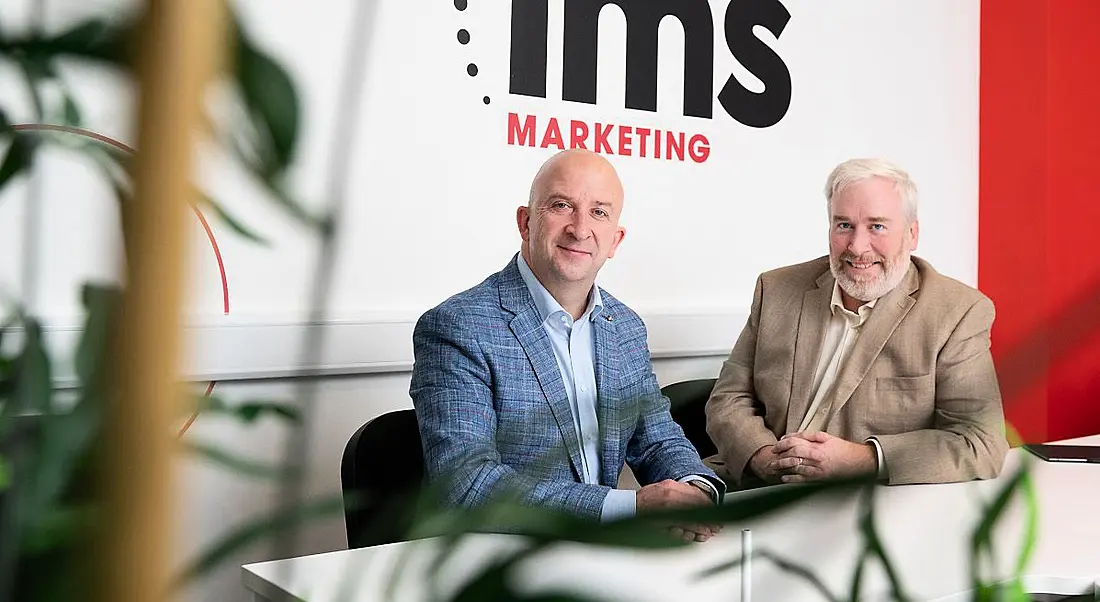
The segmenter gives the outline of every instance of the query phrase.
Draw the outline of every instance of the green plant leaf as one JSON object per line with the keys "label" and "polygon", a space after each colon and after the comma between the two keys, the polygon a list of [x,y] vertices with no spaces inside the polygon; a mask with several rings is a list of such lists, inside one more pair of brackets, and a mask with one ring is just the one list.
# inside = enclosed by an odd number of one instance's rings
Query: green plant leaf
{"label": "green plant leaf", "polygon": [[[1007,479],[992,501],[987,505],[981,519],[972,534],[971,541],[972,560],[977,563],[982,552],[992,550],[992,532],[994,527],[1003,514],[1011,498],[1024,476],[1023,467]],[[974,575],[977,576],[978,571],[974,570]],[[975,569],[979,566],[975,564]]]}
{"label": "green plant leaf", "polygon": [[1038,497],[1030,473],[1029,466],[1030,460],[1025,458],[1023,472],[1018,490],[1022,496],[1025,506],[1025,525],[1021,549],[1018,555],[1015,570],[1017,581],[1023,575],[1037,542],[1038,536],[1038,518],[1039,514]]}
{"label": "green plant leaf", "polygon": [[[72,483],[73,476],[81,463],[88,461],[90,449],[101,422],[102,397],[96,389],[84,389],[77,403],[71,410],[40,415],[41,442],[38,449],[37,460],[30,471],[36,478],[21,489],[25,495],[26,508],[33,508],[37,517],[47,517],[54,511],[62,496]],[[38,519],[28,519],[27,524],[34,526],[39,524]]]}
{"label": "green plant leaf", "polygon": [[93,284],[85,284],[82,289],[82,300],[86,313],[84,329],[76,351],[74,363],[78,377],[85,387],[95,387],[103,384],[105,363],[108,353],[109,338],[116,310],[121,302],[122,290],[117,286]]}
{"label": "green plant leaf", "polygon": [[0,192],[15,177],[28,170],[32,165],[36,144],[31,136],[16,133],[0,165]]}
{"label": "green plant leaf", "polygon": [[224,206],[205,193],[198,192],[198,197],[202,205],[210,209],[218,216],[219,220],[229,227],[239,235],[253,242],[266,246],[270,245],[269,241],[237,219],[224,209]]}
{"label": "green plant leaf", "polygon": [[95,510],[90,504],[80,504],[54,508],[43,515],[34,527],[24,534],[22,544],[24,554],[38,554],[59,548],[82,534],[88,533],[95,524]]}
{"label": "green plant leaf", "polygon": [[66,125],[75,126],[79,126],[83,123],[80,109],[69,93],[67,92],[63,94],[63,121]]}
{"label": "green plant leaf", "polygon": [[111,21],[95,18],[77,24],[59,35],[53,37],[35,39],[28,44],[32,50],[46,56],[71,55],[79,58],[96,60],[119,66],[128,65],[128,49],[136,31],[137,21],[131,18],[123,21]]}
{"label": "green plant leaf", "polygon": [[[240,136],[227,135],[223,132],[219,138],[220,142],[248,171],[258,185],[262,187],[268,198],[283,209],[292,217],[312,229],[320,229],[326,227],[324,221],[314,216],[305,208],[286,190],[279,173],[269,173],[269,169],[263,166],[268,162],[258,156],[259,152],[245,147]],[[247,123],[243,123],[239,127],[243,130],[250,131],[256,129]]]}
{"label": "green plant leaf", "polygon": [[183,444],[185,450],[213,463],[229,469],[239,475],[265,479],[277,479],[286,475],[285,471],[280,468],[271,466],[258,461],[239,457],[230,452],[210,446],[185,440]]}
{"label": "green plant leaf", "polygon": [[[0,404],[7,401],[15,391],[16,380],[14,375],[15,371],[15,364],[10,358],[0,357]],[[3,419],[3,412],[0,412],[0,419]],[[0,435],[1,437],[4,429],[0,428]]]}
{"label": "green plant leaf", "polygon": [[51,78],[55,75],[49,63],[34,55],[25,57],[20,63],[34,110],[34,120],[40,122],[45,119],[45,111],[43,98],[39,87],[42,81]]}
{"label": "green plant leaf", "polygon": [[[984,513],[971,538],[971,575],[974,591],[978,593],[978,600],[1022,599],[1022,575],[1036,543],[1038,514],[1037,499],[1030,476],[1030,461],[1025,457],[1020,467],[1005,483],[991,502],[987,505]],[[1026,512],[1024,534],[1021,550],[1018,556],[1014,576],[1005,583],[986,583],[982,576],[982,561],[983,553],[992,556],[994,550],[992,542],[993,530],[1004,514],[1012,497],[1018,493],[1023,496]]]}
{"label": "green plant leaf", "polygon": [[0,493],[1,493],[8,489],[11,481],[11,473],[7,461],[3,455],[0,455]]}
{"label": "green plant leaf", "polygon": [[43,329],[37,319],[24,315],[24,339],[22,352],[16,363],[16,385],[14,410],[18,413],[28,413],[32,414],[48,412],[52,409],[52,384],[51,365],[45,349]]}
{"label": "green plant leaf", "polygon": [[236,49],[236,77],[242,96],[252,115],[259,139],[256,143],[263,145],[259,149],[264,160],[264,174],[269,175],[283,172],[290,163],[298,140],[299,114],[298,94],[287,72],[277,63],[253,44],[242,29],[238,27]]}
{"label": "green plant leaf", "polygon": [[271,199],[285,210],[293,217],[312,228],[321,229],[327,227],[324,221],[312,215],[299,203],[290,194],[281,183],[272,178],[262,178],[261,182]]}
{"label": "green plant leaf", "polygon": [[513,558],[494,562],[491,566],[479,571],[473,579],[455,593],[450,602],[480,602],[492,600],[512,601],[516,600],[507,584],[507,574],[515,562]]}
{"label": "green plant leaf", "polygon": [[[830,602],[841,602],[817,576],[811,569],[784,558],[768,550],[758,549],[753,552],[752,557],[767,560],[782,570],[802,579],[812,585],[824,599]],[[711,567],[697,573],[696,579],[704,579],[733,569],[743,565],[744,557],[739,557],[733,560]]]}
{"label": "green plant leaf", "polygon": [[341,514],[343,506],[341,495],[334,495],[287,510],[278,511],[268,516],[262,517],[250,522],[228,534],[201,553],[195,560],[188,564],[176,581],[177,587],[185,584],[213,569],[219,568],[223,562],[242,549],[271,536],[313,520]]}
{"label": "green plant leaf", "polygon": [[268,415],[285,420],[292,423],[298,423],[301,419],[301,412],[297,407],[284,403],[262,400],[250,401],[237,404],[230,404],[220,397],[214,395],[204,396],[199,397],[196,401],[196,411],[204,413],[222,414],[234,417],[245,423],[252,423],[264,416]]}
{"label": "green plant leaf", "polygon": [[[73,476],[81,463],[87,461],[90,449],[100,425],[102,408],[105,402],[105,377],[108,340],[113,312],[121,293],[117,288],[95,285],[87,285],[81,290],[86,313],[85,327],[74,359],[75,368],[82,384],[78,400],[70,410],[58,412],[49,404],[39,405],[40,441],[32,470],[36,478],[21,489],[23,506],[28,512],[27,523],[30,527],[30,534],[44,520],[60,511],[56,506],[59,500],[72,483]],[[28,320],[28,337],[37,327],[33,320]]]}
{"label": "green plant leaf", "polygon": [[[878,558],[888,578],[893,598],[896,602],[906,602],[911,599],[906,593],[895,568],[889,558],[875,525],[874,502],[875,486],[869,485],[862,491],[861,500],[863,510],[859,527],[864,539],[866,550],[871,556]],[[859,593],[858,586],[853,586],[852,594],[855,598]],[[860,565],[861,569],[863,565],[862,559]]]}

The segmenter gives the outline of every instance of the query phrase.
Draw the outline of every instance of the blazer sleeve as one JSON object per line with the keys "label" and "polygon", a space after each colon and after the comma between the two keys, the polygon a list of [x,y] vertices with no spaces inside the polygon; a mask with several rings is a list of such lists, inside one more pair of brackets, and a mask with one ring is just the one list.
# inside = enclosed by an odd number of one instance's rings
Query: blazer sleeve
{"label": "blazer sleeve", "polygon": [[[702,462],[698,452],[686,437],[682,429],[671,417],[669,399],[662,394],[656,377],[652,370],[644,338],[639,348],[646,350],[641,360],[645,364],[643,380],[634,386],[628,386],[626,390],[640,390],[645,392],[639,397],[638,418],[633,434],[627,446],[625,459],[641,485],[659,482],[667,479],[678,480],[686,476],[695,475],[705,478],[716,488],[720,499],[725,495],[726,484],[709,468]],[[642,330],[644,336],[644,324]]]}
{"label": "blazer sleeve", "polygon": [[502,463],[497,447],[497,418],[492,389],[492,375],[489,362],[478,341],[477,331],[470,318],[461,317],[455,312],[436,308],[423,315],[414,329],[413,341],[415,361],[410,389],[419,424],[428,479],[447,505],[469,507],[482,504],[499,496],[513,496],[521,503],[541,506],[599,520],[604,499],[611,488],[597,485],[539,479],[521,473]]}
{"label": "blazer sleeve", "polygon": [[935,405],[933,427],[901,434],[876,436],[882,449],[891,484],[952,482],[996,477],[1001,470],[1008,447],[1005,431],[1001,397],[990,349],[990,331],[996,314],[992,302],[983,296],[969,308],[948,338],[937,359],[935,378]]}
{"label": "blazer sleeve", "polygon": [[749,460],[760,448],[777,443],[777,438],[764,422],[763,409],[756,399],[754,387],[754,365],[763,290],[762,278],[757,278],[750,315],[728,358],[724,363],[706,406],[707,422],[707,431],[718,450],[720,459],[724,464],[728,474],[724,475],[740,487]]}

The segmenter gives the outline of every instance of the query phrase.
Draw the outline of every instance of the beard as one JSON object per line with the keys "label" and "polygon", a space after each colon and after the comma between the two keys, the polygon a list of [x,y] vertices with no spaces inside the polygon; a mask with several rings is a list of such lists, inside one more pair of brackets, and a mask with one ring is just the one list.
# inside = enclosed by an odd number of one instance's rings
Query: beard
{"label": "beard", "polygon": [[[899,252],[889,259],[868,254],[862,256],[846,253],[836,256],[830,255],[830,270],[843,291],[855,299],[866,302],[882,297],[897,287],[908,272],[911,254],[904,242]],[[881,262],[882,272],[878,275],[869,279],[857,280],[851,277],[844,269],[845,262],[850,262],[860,263]]]}

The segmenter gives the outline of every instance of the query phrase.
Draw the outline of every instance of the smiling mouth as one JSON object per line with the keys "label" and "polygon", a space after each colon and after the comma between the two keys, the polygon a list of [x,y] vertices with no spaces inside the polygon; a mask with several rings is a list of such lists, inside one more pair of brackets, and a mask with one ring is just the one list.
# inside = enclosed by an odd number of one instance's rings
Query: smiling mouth
{"label": "smiling mouth", "polygon": [[584,256],[591,255],[591,252],[587,251],[574,249],[558,245],[558,248],[563,250],[570,254],[575,255],[582,255]]}
{"label": "smiling mouth", "polygon": [[871,268],[876,265],[878,265],[882,262],[874,261],[876,262],[856,262],[849,260],[845,260],[846,264],[851,267],[858,270],[866,270]]}

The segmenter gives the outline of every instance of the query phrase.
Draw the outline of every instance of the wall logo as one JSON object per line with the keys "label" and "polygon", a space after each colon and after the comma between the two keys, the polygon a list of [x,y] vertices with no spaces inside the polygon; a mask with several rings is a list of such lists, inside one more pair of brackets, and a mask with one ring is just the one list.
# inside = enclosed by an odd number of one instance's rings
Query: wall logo
{"label": "wall logo", "polygon": [[[779,122],[789,110],[792,91],[791,73],[780,56],[752,33],[755,26],[762,26],[779,39],[791,16],[780,0],[731,0],[726,8],[721,32],[731,56],[765,84],[763,93],[747,90],[731,73],[716,97],[713,90],[714,75],[715,21],[709,0],[565,0],[562,54],[562,101],[596,104],[599,13],[608,5],[616,5],[626,17],[625,108],[657,113],[658,27],[665,18],[677,19],[684,30],[683,99],[682,115],[713,120],[715,100],[727,117],[752,128],[767,128]],[[651,127],[586,122],[508,113],[507,138],[509,145],[588,149],[607,154],[684,161],[686,156],[696,163],[706,162],[711,150],[706,135],[667,131]],[[509,94],[546,99],[549,13],[549,0],[512,0],[509,76]],[[469,33],[462,29],[458,41],[468,43]],[[456,9],[465,10],[467,0],[455,0]],[[472,77],[478,69],[471,63],[467,69]]]}

